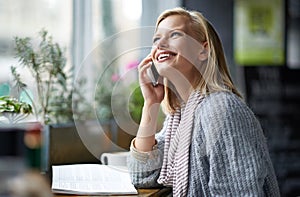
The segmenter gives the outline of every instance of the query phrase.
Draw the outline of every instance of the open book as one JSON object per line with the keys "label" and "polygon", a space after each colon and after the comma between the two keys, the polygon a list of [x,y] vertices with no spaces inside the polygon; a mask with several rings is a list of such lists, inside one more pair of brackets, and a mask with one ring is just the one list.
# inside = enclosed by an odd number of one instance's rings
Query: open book
{"label": "open book", "polygon": [[53,173],[52,178],[52,191],[55,193],[73,194],[84,195],[107,195],[130,194],[137,194],[138,192],[132,184],[129,174],[127,170],[121,167],[111,166],[96,164],[73,164],[71,165],[64,165],[52,166]]}

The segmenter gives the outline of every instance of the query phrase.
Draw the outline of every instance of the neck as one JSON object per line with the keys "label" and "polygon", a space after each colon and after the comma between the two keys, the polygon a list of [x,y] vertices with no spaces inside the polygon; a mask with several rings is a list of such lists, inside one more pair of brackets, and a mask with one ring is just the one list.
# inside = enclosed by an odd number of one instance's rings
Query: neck
{"label": "neck", "polygon": [[176,75],[175,73],[174,73],[170,75],[174,77],[172,78],[170,78],[170,80],[174,86],[177,92],[179,97],[186,103],[191,93],[194,89],[194,88],[192,84],[194,84],[194,81],[191,81],[187,80],[193,78],[191,77],[187,77],[183,75],[177,71]]}
{"label": "neck", "polygon": [[190,94],[192,91],[191,85],[187,86],[182,85],[181,83],[176,83],[178,84],[174,84],[175,87],[181,99],[186,103],[188,99]]}

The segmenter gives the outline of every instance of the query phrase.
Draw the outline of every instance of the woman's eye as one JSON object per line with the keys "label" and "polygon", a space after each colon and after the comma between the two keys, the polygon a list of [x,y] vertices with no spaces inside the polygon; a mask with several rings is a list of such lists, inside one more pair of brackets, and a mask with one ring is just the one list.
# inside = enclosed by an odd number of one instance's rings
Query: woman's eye
{"label": "woman's eye", "polygon": [[153,39],[153,44],[157,43],[159,39],[159,37],[157,37]]}
{"label": "woman's eye", "polygon": [[172,32],[170,36],[173,38],[176,37],[183,35],[179,32]]}

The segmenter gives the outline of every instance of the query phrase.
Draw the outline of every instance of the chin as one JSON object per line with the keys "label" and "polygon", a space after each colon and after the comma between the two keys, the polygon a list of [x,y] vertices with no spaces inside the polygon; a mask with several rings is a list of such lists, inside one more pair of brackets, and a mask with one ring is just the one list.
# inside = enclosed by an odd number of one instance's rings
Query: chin
{"label": "chin", "polygon": [[168,64],[162,63],[157,66],[157,70],[160,76],[166,77],[166,74],[167,76],[169,69],[170,71],[171,66]]}

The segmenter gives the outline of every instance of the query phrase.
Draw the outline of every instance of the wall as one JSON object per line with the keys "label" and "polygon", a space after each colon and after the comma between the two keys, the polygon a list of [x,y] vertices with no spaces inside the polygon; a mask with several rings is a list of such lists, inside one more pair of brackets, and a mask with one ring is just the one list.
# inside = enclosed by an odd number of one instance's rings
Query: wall
{"label": "wall", "polygon": [[[204,0],[196,1],[190,0],[186,0],[181,4],[185,7],[196,10],[200,11],[212,24],[216,30],[220,37],[222,41],[227,60],[233,79],[235,81],[239,80],[239,74],[242,70],[236,68],[234,63],[233,56],[233,43],[232,45],[233,37],[233,4],[234,4],[233,0]],[[238,85],[242,92],[243,90],[243,83]]]}

